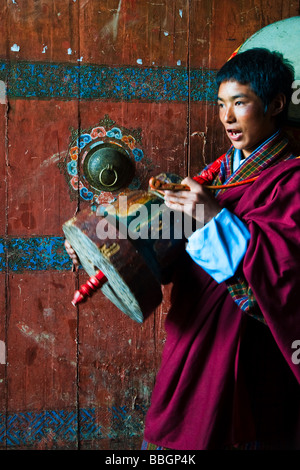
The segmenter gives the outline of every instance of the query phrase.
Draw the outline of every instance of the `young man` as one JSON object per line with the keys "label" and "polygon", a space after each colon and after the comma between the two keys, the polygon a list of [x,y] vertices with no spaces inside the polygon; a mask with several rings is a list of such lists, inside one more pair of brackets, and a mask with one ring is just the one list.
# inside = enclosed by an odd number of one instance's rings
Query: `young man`
{"label": "young man", "polygon": [[[210,191],[189,177],[182,181],[192,190],[179,192],[166,192],[165,201],[169,208],[195,214],[196,204],[204,204],[204,227],[192,234],[173,280],[172,305],[165,323],[167,337],[161,364],[146,419],[144,448],[166,448],[180,450],[239,448],[300,449],[300,363],[300,310],[298,296],[300,285],[300,160],[295,158],[281,129],[287,115],[287,109],[292,93],[293,71],[279,55],[263,49],[253,49],[237,55],[225,64],[217,75],[219,117],[232,144],[210,184],[220,186],[219,190]],[[223,189],[221,185],[241,182],[246,183]],[[250,178],[258,178],[251,182],[245,182]]]}
{"label": "young man", "polygon": [[[210,184],[220,189],[209,190],[195,179],[187,178],[183,181],[192,190],[179,192],[165,192],[165,202],[171,209],[183,211],[195,216],[197,204],[204,204],[204,227],[193,232],[173,277],[172,305],[165,322],[167,336],[161,364],[146,419],[143,448],[166,448],[180,450],[243,448],[300,449],[300,311],[298,293],[300,286],[300,160],[295,158],[281,129],[286,119],[288,106],[292,92],[293,72],[280,56],[263,49],[253,49],[237,55],[225,64],[217,75],[219,115],[232,145],[216,170],[211,165],[204,173],[212,175]],[[66,245],[70,256],[75,256],[72,248]]]}

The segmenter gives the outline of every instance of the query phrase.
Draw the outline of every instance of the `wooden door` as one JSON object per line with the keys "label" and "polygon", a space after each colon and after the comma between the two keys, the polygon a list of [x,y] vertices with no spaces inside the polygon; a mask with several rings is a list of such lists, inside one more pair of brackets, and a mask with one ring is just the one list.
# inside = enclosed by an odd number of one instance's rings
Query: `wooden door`
{"label": "wooden door", "polygon": [[[171,0],[146,1],[142,0],[26,0],[0,1],[0,80],[5,89],[5,99],[0,99],[0,194],[2,205],[0,216],[0,448],[8,449],[138,449],[142,440],[144,419],[159,365],[164,339],[164,322],[169,305],[170,286],[163,287],[164,301],[142,326],[123,315],[101,292],[75,309],[71,304],[74,290],[88,278],[84,272],[74,273],[63,247],[62,224],[80,210],[90,204],[94,196],[87,188],[79,192],[73,163],[76,159],[76,139],[81,135],[90,135],[101,127],[107,131],[121,132],[123,142],[136,150],[139,172],[132,185],[146,189],[149,176],[167,171],[181,175],[194,174],[224,151],[227,145],[218,121],[213,80],[215,72],[239,45],[255,32],[270,23],[299,14],[299,2],[279,0]],[[110,196],[102,194],[102,201]]]}

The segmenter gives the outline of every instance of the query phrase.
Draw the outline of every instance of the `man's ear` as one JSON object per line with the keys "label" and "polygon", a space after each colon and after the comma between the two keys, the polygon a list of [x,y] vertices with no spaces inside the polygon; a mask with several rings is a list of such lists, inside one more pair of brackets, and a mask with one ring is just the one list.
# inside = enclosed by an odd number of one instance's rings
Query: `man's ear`
{"label": "man's ear", "polygon": [[272,116],[275,116],[282,112],[284,110],[286,103],[286,97],[284,93],[279,93],[272,101],[269,106],[269,109]]}

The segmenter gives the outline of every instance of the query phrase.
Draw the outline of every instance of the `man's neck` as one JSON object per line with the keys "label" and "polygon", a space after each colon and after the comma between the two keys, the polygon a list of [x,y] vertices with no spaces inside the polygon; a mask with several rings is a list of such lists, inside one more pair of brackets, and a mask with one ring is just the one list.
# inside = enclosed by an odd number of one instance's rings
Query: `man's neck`
{"label": "man's neck", "polygon": [[264,145],[270,140],[277,134],[281,131],[278,128],[275,132],[266,139],[258,143],[256,149],[251,152],[246,152],[243,150],[241,150],[241,157],[239,157],[243,160],[248,158],[252,155],[259,150],[260,147]]}

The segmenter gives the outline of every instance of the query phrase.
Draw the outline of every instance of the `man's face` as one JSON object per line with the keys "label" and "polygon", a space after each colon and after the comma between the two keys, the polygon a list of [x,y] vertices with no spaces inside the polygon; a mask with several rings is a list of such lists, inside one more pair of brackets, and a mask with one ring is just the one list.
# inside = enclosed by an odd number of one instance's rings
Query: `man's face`
{"label": "man's face", "polygon": [[245,157],[248,157],[256,148],[276,131],[276,126],[274,117],[269,108],[265,114],[263,104],[261,100],[248,85],[243,85],[236,81],[227,81],[220,84],[218,96],[219,114],[220,119],[233,146],[237,149],[241,149]]}

